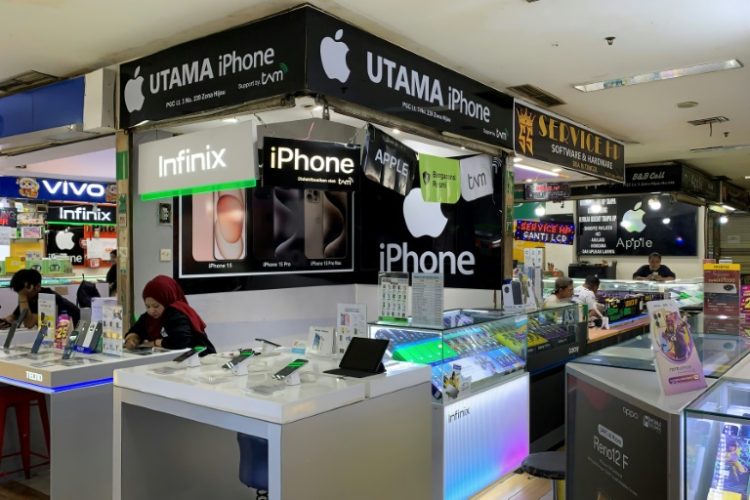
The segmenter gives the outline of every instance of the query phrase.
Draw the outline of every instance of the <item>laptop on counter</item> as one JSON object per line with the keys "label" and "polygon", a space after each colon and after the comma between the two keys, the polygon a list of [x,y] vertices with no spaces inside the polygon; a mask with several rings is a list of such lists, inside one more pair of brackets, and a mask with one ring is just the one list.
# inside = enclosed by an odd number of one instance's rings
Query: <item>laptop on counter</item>
{"label": "laptop on counter", "polygon": [[353,337],[350,342],[338,367],[340,368],[324,371],[324,373],[347,377],[362,378],[385,372],[382,360],[389,343],[388,339],[374,339],[359,337]]}

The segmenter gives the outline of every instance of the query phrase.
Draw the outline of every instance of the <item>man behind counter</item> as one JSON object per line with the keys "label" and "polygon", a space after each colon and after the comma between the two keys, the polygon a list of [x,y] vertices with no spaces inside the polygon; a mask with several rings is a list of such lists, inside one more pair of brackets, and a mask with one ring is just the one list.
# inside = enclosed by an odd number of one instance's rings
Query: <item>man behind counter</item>
{"label": "man behind counter", "polygon": [[16,272],[11,279],[10,286],[18,295],[18,306],[10,316],[0,319],[0,328],[8,328],[10,324],[17,320],[21,309],[29,309],[29,314],[25,317],[23,326],[27,328],[33,328],[37,326],[38,298],[39,293],[45,293],[55,295],[58,314],[67,313],[76,325],[80,317],[80,312],[77,306],[57,293],[50,289],[41,287],[42,277],[40,273],[33,269],[24,269]]}
{"label": "man behind counter", "polygon": [[654,252],[649,255],[648,264],[642,266],[635,271],[633,275],[633,279],[638,280],[643,280],[664,281],[676,279],[676,275],[666,266],[661,264],[661,254]]}

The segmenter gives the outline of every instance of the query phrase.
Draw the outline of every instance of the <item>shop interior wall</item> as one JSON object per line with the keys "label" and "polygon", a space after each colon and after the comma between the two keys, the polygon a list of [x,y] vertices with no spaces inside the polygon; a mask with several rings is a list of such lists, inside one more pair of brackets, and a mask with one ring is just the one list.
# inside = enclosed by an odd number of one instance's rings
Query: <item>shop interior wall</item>
{"label": "shop interior wall", "polygon": [[[560,270],[567,275],[569,264],[576,262],[576,256],[575,245],[564,245],[547,243],[545,246],[545,263],[553,263],[556,269]],[[570,214],[575,221],[575,211],[576,203],[572,201],[565,202],[545,202],[545,211],[547,215]]]}

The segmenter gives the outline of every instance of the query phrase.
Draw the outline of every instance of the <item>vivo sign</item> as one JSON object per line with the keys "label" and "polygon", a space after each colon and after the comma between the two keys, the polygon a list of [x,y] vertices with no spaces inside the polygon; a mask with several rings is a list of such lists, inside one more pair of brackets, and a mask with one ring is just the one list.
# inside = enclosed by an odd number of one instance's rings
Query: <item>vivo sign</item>
{"label": "vivo sign", "polygon": [[106,202],[113,203],[117,202],[117,194],[116,185],[84,181],[74,181],[55,179],[27,177],[0,177],[0,196],[4,197],[21,198],[51,201],[83,202],[98,203]]}
{"label": "vivo sign", "polygon": [[138,149],[139,194],[143,197],[165,197],[177,194],[185,194],[202,187],[227,185],[254,180],[257,176],[257,157],[255,127],[251,121],[239,124],[227,126],[142,144]]}

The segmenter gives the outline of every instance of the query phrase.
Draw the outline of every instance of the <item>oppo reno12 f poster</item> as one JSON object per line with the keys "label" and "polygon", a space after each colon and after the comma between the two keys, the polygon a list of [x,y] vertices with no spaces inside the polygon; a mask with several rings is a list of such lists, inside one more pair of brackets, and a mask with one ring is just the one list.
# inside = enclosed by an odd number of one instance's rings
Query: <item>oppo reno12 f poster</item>
{"label": "oppo reno12 f poster", "polygon": [[178,268],[180,278],[255,275],[283,273],[323,273],[352,271],[352,193],[309,188],[305,189],[274,187],[223,190],[180,198],[180,216],[177,226],[180,245]]}

